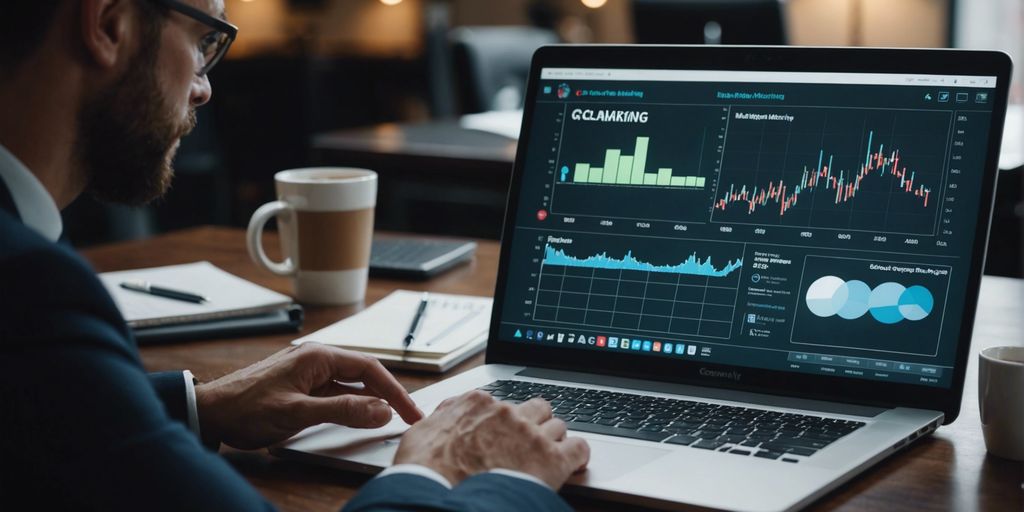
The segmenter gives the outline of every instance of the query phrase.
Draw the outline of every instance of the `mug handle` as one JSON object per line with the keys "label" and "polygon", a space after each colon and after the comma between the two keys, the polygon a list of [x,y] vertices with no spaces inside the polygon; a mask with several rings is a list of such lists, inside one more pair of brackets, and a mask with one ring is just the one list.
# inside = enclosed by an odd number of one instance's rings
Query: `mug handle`
{"label": "mug handle", "polygon": [[247,248],[252,259],[257,265],[262,267],[274,274],[282,276],[291,276],[295,274],[296,266],[290,257],[286,257],[284,261],[279,263],[270,260],[267,256],[262,245],[262,235],[266,222],[271,218],[282,213],[291,215],[294,211],[291,205],[282,201],[274,201],[263,205],[256,210],[250,220],[247,232]]}

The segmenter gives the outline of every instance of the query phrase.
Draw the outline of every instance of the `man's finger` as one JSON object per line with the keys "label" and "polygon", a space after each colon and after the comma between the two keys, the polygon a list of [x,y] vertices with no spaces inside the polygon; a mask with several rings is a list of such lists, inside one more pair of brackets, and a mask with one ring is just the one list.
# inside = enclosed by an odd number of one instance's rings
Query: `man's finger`
{"label": "man's finger", "polygon": [[580,472],[584,470],[590,459],[590,450],[589,446],[585,440],[579,437],[568,437],[563,441],[557,443],[559,449],[566,458],[569,468],[574,468],[574,472]]}
{"label": "man's finger", "polygon": [[541,424],[552,418],[552,410],[549,402],[540,398],[534,398],[518,405],[516,409],[518,415],[535,424]]}
{"label": "man's finger", "polygon": [[567,425],[563,420],[556,418],[551,418],[540,425],[540,429],[543,435],[547,438],[555,441],[559,441],[563,439],[567,432]]}
{"label": "man's finger", "polygon": [[357,428],[372,428],[386,425],[392,418],[391,406],[378,398],[352,395],[343,395],[334,397],[314,398],[309,398],[302,403],[303,415],[309,425],[313,425],[326,422]]}
{"label": "man's finger", "polygon": [[412,424],[423,418],[423,414],[415,404],[408,393],[388,370],[383,367],[375,358],[339,349],[329,351],[333,358],[332,363],[336,380],[347,381],[357,380],[364,383],[366,387],[376,392],[379,397],[385,399],[403,419],[407,424]]}
{"label": "man's finger", "polygon": [[332,380],[322,386],[311,391],[310,395],[318,397],[326,397],[350,394],[354,395],[379,397],[379,393],[372,389],[360,384],[348,384]]}

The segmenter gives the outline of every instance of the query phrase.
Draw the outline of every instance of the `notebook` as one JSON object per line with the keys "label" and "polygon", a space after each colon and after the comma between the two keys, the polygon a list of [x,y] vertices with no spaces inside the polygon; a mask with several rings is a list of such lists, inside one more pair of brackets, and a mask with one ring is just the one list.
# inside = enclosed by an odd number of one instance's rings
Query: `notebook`
{"label": "notebook", "polygon": [[[231,274],[206,261],[192,263],[101,273],[100,278],[115,302],[129,326],[138,334],[147,330],[178,325],[206,325],[203,331],[207,334],[217,330],[217,320],[253,319],[264,315],[269,317],[279,316],[287,320],[290,315],[284,314],[292,305],[292,298]],[[130,280],[144,280],[154,285],[183,290],[207,297],[209,301],[201,304],[172,299],[124,289],[119,284]],[[189,334],[198,335],[204,334],[191,329]]]}
{"label": "notebook", "polygon": [[397,290],[357,314],[294,341],[294,345],[313,341],[358,351],[374,356],[387,366],[442,372],[483,349],[486,343],[490,320],[492,298],[434,293],[427,294],[427,302],[416,337],[406,350],[404,341],[425,293],[415,291]]}

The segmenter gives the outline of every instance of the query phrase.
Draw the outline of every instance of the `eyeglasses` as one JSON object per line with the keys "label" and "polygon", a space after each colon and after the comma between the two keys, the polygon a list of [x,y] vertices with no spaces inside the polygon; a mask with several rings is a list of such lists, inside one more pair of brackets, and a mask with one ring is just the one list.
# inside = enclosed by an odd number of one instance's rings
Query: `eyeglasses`
{"label": "eyeglasses", "polygon": [[197,76],[205,76],[224,56],[237,35],[238,30],[236,26],[196,8],[177,0],[153,0],[157,3],[169,9],[173,10],[215,30],[205,35],[198,43],[198,51],[203,55],[203,65],[197,72]]}

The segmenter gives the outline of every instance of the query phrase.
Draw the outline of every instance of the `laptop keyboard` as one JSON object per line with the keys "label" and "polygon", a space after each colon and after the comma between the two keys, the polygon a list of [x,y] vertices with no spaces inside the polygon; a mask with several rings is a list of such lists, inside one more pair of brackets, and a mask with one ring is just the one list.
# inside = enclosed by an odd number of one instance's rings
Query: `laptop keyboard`
{"label": "laptop keyboard", "polygon": [[555,416],[565,421],[570,430],[673,444],[795,463],[801,459],[792,456],[807,457],[866,424],[862,422],[692,401],[520,381],[500,380],[479,388],[501,401],[516,403],[539,397],[550,402]]}

